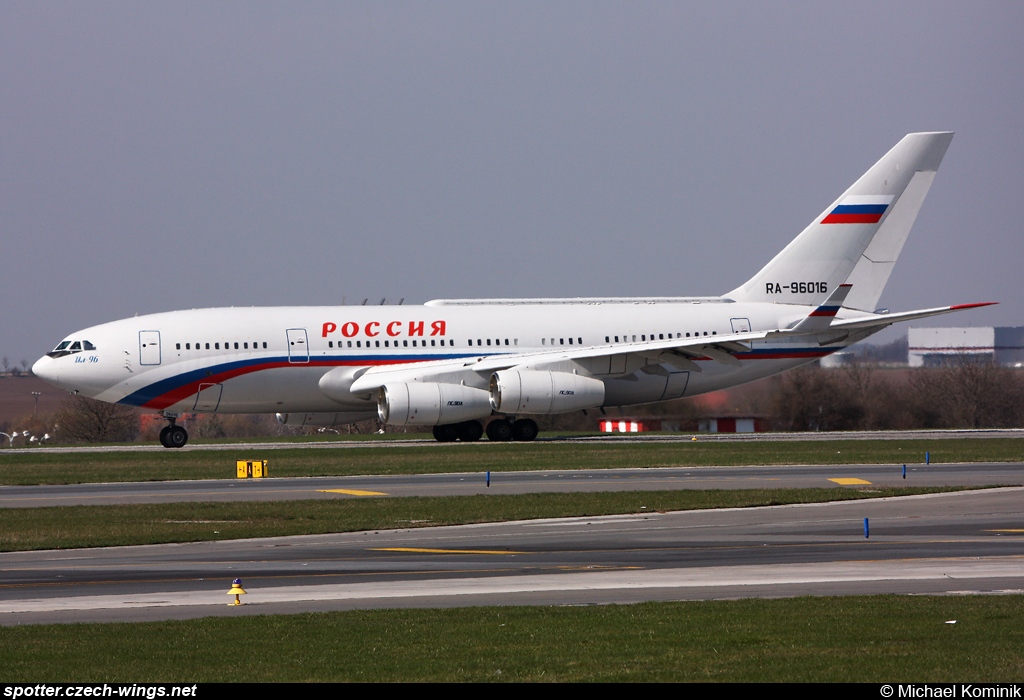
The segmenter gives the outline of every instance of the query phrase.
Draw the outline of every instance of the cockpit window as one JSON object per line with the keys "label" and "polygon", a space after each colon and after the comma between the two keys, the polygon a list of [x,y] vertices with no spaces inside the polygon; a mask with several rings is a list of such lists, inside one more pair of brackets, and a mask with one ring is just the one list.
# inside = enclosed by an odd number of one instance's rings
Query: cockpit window
{"label": "cockpit window", "polygon": [[95,351],[96,347],[91,342],[86,340],[80,341],[69,341],[65,340],[58,344],[55,349],[46,355],[54,359],[71,354],[78,353],[83,351]]}

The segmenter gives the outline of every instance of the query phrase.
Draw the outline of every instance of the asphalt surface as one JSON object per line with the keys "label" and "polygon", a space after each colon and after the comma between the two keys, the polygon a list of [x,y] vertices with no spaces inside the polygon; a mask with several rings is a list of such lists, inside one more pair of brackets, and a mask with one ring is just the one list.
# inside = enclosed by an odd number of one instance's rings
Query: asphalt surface
{"label": "asphalt surface", "polygon": [[[619,516],[187,544],[0,554],[0,624],[159,619],[406,606],[627,603],[644,600],[879,593],[1003,593],[1024,591],[1024,487],[958,493],[810,505]],[[852,478],[878,485],[941,483],[1021,483],[1022,464],[909,466],[906,482],[899,466],[759,467],[498,474],[488,491],[480,475],[452,475],[94,485],[51,487],[2,487],[5,497],[29,506],[68,497],[93,502],[132,502],[125,499],[208,500],[221,489],[230,497],[254,498],[361,497],[323,492],[325,486],[361,487],[394,495],[644,488],[693,488],[834,485],[833,478]],[[230,581],[242,577],[245,606],[228,606]]]}
{"label": "asphalt surface", "polygon": [[702,489],[813,488],[843,486],[957,486],[1024,485],[1024,463],[971,463],[967,464],[908,464],[905,479],[901,465],[761,466],[636,469],[556,470],[522,472],[492,472],[489,487],[487,473],[471,473],[377,476],[248,479],[29,486],[0,486],[0,508],[143,503],[269,501],[284,500],[496,494]]}
{"label": "asphalt surface", "polygon": [[[607,434],[587,436],[543,437],[537,442],[552,443],[588,443],[593,442],[627,444],[642,442],[688,442],[695,436],[707,441],[740,442],[814,441],[837,440],[878,440],[1020,438],[1024,437],[1024,429],[972,429],[964,430],[874,431],[771,433],[677,433]],[[334,437],[326,433],[324,439],[304,442],[284,441],[264,441],[248,443],[190,443],[179,449],[187,451],[235,451],[243,449],[271,450],[304,448],[311,449],[330,449],[418,447],[430,448],[441,445],[424,433],[410,438],[407,434],[393,434],[394,439],[363,439],[353,440],[341,433]],[[73,446],[20,448],[42,453],[162,452],[166,449],[159,444],[136,444],[105,446]],[[8,449],[0,449],[0,457],[7,453]]]}
{"label": "asphalt surface", "polygon": [[[4,625],[49,622],[156,619],[406,606],[622,603],[647,600],[872,593],[1003,593],[1024,591],[1024,487],[867,501],[573,519],[156,546],[0,554],[0,620]],[[230,581],[239,576],[243,581],[245,606],[228,606]],[[864,518],[869,518],[869,538],[864,533]]]}

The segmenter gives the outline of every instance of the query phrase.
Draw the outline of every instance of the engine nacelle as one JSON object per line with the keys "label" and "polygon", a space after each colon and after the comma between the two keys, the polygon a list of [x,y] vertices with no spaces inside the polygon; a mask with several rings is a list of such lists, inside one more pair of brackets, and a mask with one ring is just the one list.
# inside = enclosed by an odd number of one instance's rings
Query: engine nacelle
{"label": "engine nacelle", "polygon": [[342,425],[376,418],[376,413],[371,412],[332,412],[275,414],[279,424],[294,426],[327,426]]}
{"label": "engine nacelle", "polygon": [[504,370],[493,374],[490,381],[489,390],[490,406],[496,411],[509,414],[527,413],[536,414],[552,414],[597,407],[604,403],[605,385],[601,380],[566,372],[549,372],[530,370]]}
{"label": "engine nacelle", "polygon": [[457,384],[429,383],[414,382],[383,385],[378,392],[378,416],[382,422],[392,425],[435,425],[456,423],[489,416],[491,412],[488,391]]}

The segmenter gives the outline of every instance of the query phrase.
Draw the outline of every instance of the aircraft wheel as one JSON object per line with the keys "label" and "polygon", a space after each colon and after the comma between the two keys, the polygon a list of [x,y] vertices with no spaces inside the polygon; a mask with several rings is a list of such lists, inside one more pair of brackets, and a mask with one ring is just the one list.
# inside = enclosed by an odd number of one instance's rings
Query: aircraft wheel
{"label": "aircraft wheel", "polygon": [[516,420],[513,426],[513,439],[517,441],[532,441],[537,437],[539,430],[536,422],[530,419]]}
{"label": "aircraft wheel", "polygon": [[453,424],[449,424],[447,425],[440,425],[434,426],[432,430],[433,436],[438,442],[455,442],[458,438],[457,426]]}
{"label": "aircraft wheel", "polygon": [[482,436],[484,431],[481,422],[474,420],[459,423],[455,426],[458,433],[458,439],[464,442],[474,442],[479,440]]}
{"label": "aircraft wheel", "polygon": [[166,446],[173,448],[181,448],[188,442],[188,435],[186,430],[179,426],[169,426],[169,431],[167,435],[167,441]]}
{"label": "aircraft wheel", "polygon": [[161,430],[159,434],[159,440],[162,446],[169,448],[171,445],[169,442],[169,434],[172,427],[168,425]]}
{"label": "aircraft wheel", "polygon": [[509,441],[513,439],[513,426],[510,421],[503,419],[497,419],[492,421],[487,425],[486,432],[487,436],[490,441],[499,442]]}

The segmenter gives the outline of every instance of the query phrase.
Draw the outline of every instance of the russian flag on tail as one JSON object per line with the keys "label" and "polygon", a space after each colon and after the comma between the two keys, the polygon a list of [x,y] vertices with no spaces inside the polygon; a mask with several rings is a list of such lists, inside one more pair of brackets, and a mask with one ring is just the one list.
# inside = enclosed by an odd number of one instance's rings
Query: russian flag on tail
{"label": "russian flag on tail", "polygon": [[820,223],[825,224],[873,224],[878,223],[894,199],[892,195],[854,195],[845,197]]}

